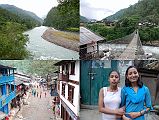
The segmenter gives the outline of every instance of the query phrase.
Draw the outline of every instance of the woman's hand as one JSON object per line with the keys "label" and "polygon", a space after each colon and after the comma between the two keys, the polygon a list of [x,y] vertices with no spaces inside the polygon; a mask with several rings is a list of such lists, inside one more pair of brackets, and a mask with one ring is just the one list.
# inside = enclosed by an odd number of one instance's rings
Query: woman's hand
{"label": "woman's hand", "polygon": [[121,116],[125,113],[124,109],[120,108],[121,109],[116,109],[116,115],[121,115]]}
{"label": "woman's hand", "polygon": [[132,117],[130,118],[136,118],[140,116],[141,115],[140,112],[131,112],[128,114]]}
{"label": "woman's hand", "polygon": [[123,120],[132,120],[124,115],[122,117]]}

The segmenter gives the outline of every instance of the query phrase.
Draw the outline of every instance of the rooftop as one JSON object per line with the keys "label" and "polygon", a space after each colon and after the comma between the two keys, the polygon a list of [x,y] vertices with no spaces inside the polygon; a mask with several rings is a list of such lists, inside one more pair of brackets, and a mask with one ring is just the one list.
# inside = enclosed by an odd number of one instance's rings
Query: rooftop
{"label": "rooftop", "polygon": [[80,27],[80,45],[88,44],[94,42],[101,41],[99,40],[104,40],[104,38],[100,36],[97,35],[86,28],[84,27]]}

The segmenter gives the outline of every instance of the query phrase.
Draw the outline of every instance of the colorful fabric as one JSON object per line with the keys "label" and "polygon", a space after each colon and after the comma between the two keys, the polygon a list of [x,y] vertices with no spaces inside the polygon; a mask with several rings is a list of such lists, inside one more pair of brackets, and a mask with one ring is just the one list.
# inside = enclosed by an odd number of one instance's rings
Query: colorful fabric
{"label": "colorful fabric", "polygon": [[[132,87],[125,87],[127,86],[123,87],[123,88],[121,92],[121,106],[122,108],[125,104],[125,111],[126,113],[133,112],[139,112],[147,108],[152,108],[151,100],[151,96],[149,90],[146,86],[144,86],[144,84],[142,88],[138,88],[138,90],[136,93]],[[144,115],[143,115],[139,117],[132,120],[144,120]]]}

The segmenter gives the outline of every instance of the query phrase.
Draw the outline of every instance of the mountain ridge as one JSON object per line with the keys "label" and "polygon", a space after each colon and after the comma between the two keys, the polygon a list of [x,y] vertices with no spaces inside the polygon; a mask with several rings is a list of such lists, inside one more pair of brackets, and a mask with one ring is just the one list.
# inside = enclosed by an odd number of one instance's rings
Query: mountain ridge
{"label": "mountain ridge", "polygon": [[43,20],[34,13],[26,10],[24,10],[13,5],[5,4],[0,4],[0,7],[7,10],[8,11],[19,16],[24,18],[25,19],[33,19],[41,23],[40,24],[44,23],[43,22]]}
{"label": "mountain ridge", "polygon": [[147,21],[159,24],[159,0],[139,0],[136,4],[132,5],[131,5],[127,8],[119,10],[119,11],[114,14],[110,16],[109,16],[105,18],[112,21],[116,20],[119,20],[126,17],[137,16],[139,17],[139,21],[147,20]]}

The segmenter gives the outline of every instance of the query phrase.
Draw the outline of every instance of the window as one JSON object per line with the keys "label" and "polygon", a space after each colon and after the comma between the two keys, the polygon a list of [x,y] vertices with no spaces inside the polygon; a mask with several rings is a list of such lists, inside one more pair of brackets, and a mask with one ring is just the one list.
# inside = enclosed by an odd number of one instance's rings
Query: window
{"label": "window", "polygon": [[71,65],[71,75],[74,75],[75,73],[75,62],[72,62]]}
{"label": "window", "polygon": [[62,94],[65,98],[65,85],[66,84],[62,83]]}
{"label": "window", "polygon": [[69,73],[68,74],[69,70],[68,72],[69,68],[69,65],[67,64],[64,66],[62,66],[62,74],[64,75],[68,75]]}
{"label": "window", "polygon": [[6,94],[9,95],[10,91],[10,87],[8,83],[6,86]]}
{"label": "window", "polygon": [[60,82],[56,83],[58,84],[58,88],[57,88],[59,92],[60,90]]}
{"label": "window", "polygon": [[68,99],[73,105],[74,93],[74,86],[68,85]]}

